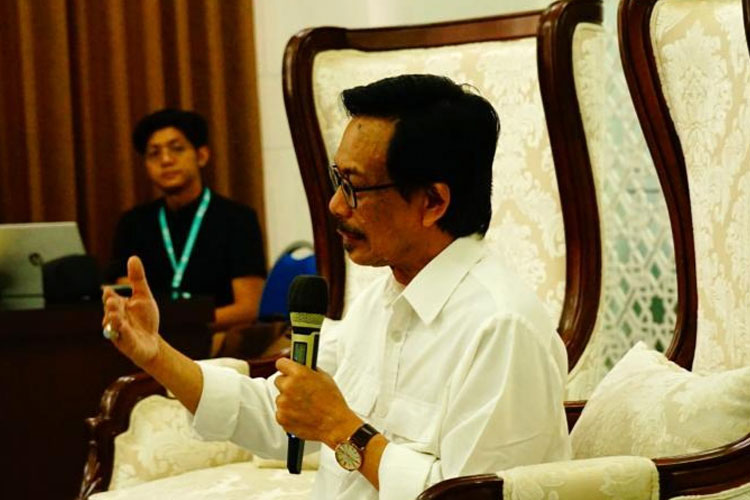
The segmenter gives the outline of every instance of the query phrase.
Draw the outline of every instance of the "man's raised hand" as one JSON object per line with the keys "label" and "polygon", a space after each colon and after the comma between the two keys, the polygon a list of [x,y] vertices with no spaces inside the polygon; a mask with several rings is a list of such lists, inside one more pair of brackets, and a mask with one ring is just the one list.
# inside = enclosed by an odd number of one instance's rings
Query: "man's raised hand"
{"label": "man's raised hand", "polygon": [[104,315],[102,322],[102,326],[118,333],[111,338],[114,345],[137,365],[143,368],[158,355],[161,341],[158,331],[159,325],[159,310],[147,283],[143,265],[138,257],[133,256],[129,258],[127,265],[128,271],[128,280],[132,288],[132,296],[128,298],[120,296],[110,287],[105,287],[103,293]]}

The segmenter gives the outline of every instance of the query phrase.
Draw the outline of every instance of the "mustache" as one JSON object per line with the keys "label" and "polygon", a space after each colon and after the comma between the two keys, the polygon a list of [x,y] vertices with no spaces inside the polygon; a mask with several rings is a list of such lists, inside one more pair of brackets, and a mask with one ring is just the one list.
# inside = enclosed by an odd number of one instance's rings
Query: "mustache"
{"label": "mustache", "polygon": [[352,227],[342,221],[338,220],[336,222],[336,227],[337,229],[348,233],[358,238],[365,238],[365,234],[362,231]]}

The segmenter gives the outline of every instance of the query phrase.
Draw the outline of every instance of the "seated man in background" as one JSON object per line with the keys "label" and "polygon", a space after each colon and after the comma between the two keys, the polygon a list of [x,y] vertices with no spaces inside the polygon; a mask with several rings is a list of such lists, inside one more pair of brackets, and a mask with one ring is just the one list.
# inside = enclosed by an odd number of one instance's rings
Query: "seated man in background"
{"label": "seated man in background", "polygon": [[207,124],[203,117],[192,111],[164,109],[142,118],[133,131],[132,137],[135,150],[143,156],[146,169],[151,180],[165,196],[152,202],[137,206],[124,214],[118,222],[114,240],[113,260],[108,271],[109,281],[126,284],[126,262],[129,255],[138,255],[143,261],[153,292],[179,298],[201,295],[213,297],[216,305],[214,329],[219,330],[252,322],[256,319],[266,271],[262,239],[256,214],[252,209],[221,196],[204,186],[201,172],[210,159]]}
{"label": "seated man in background", "polygon": [[303,439],[323,443],[313,497],[321,499],[413,498],[432,483],[458,475],[487,473],[519,465],[568,459],[571,455],[563,404],[567,367],[566,350],[538,298],[483,243],[490,219],[492,167],[499,131],[498,115],[485,99],[441,76],[406,75],[343,91],[343,103],[351,116],[330,171],[336,190],[329,206],[350,259],[361,265],[389,266],[392,272],[367,286],[350,305],[342,321],[323,323],[317,372],[284,358],[277,362],[278,373],[268,379],[253,379],[195,363],[166,344],[158,332],[158,313],[139,260],[131,257],[127,267],[135,291],[129,300],[105,289],[103,326],[121,332],[112,340],[117,348],[169,389],[195,415],[194,426],[207,439],[230,439],[262,456],[285,457],[288,431]]}

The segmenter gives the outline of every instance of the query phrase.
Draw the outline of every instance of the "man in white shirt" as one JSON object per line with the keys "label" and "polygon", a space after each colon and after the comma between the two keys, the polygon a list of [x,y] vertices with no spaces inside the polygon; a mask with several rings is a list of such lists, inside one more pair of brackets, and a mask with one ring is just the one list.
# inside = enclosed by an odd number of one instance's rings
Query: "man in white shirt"
{"label": "man in white shirt", "polygon": [[482,238],[489,224],[492,165],[499,129],[496,113],[486,100],[447,79],[429,75],[403,75],[344,91],[343,102],[352,117],[342,138],[330,175],[337,189],[329,205],[350,258],[360,265],[389,266],[392,273],[361,291],[341,321],[324,324],[317,372],[286,359],[277,361],[278,373],[268,380],[247,378],[224,370],[196,364],[167,345],[158,334],[158,313],[137,257],[127,263],[134,296],[127,300],[106,289],[104,326],[119,333],[114,340],[116,347],[171,390],[195,416],[194,426],[206,439],[231,439],[262,456],[285,457],[287,441],[285,430],[311,442],[322,442],[320,466],[313,492],[313,498],[412,498],[432,483],[454,476],[492,472],[517,465],[569,459],[570,451],[562,399],[567,367],[566,351],[542,305],[515,275],[485,249]]}

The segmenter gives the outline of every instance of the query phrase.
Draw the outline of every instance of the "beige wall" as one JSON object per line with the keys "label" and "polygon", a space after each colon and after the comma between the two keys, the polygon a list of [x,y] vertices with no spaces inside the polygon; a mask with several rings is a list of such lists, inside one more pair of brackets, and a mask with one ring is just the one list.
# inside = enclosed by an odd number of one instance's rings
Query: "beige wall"
{"label": "beige wall", "polygon": [[312,232],[302,185],[298,171],[283,103],[281,80],[282,55],[286,42],[295,32],[307,27],[322,26],[365,27],[436,22],[454,19],[486,16],[509,12],[542,8],[548,4],[549,0],[300,0],[253,0],[257,59],[257,68],[260,108],[268,257],[270,265],[287,244],[300,239],[312,241]]}

